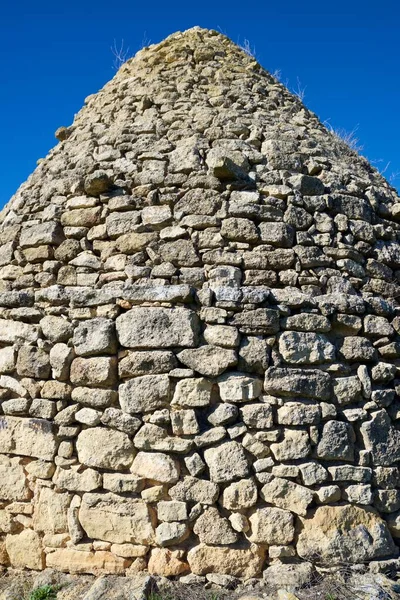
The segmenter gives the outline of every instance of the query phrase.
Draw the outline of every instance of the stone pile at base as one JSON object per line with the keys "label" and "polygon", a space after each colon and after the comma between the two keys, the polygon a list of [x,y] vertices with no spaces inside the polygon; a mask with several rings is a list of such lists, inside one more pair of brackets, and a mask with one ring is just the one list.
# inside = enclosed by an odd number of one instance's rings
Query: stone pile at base
{"label": "stone pile at base", "polygon": [[58,143],[0,214],[0,564],[39,570],[48,567],[74,573],[149,573],[168,576],[218,573],[240,577],[276,577],[282,570],[311,569],[311,564],[361,563],[397,558],[400,535],[400,322],[397,299],[400,294],[400,198],[378,172],[324,127],[316,117],[247,54],[218,32],[195,28],[138,52],[97,95],[90,96],[72,124],[57,131]]}

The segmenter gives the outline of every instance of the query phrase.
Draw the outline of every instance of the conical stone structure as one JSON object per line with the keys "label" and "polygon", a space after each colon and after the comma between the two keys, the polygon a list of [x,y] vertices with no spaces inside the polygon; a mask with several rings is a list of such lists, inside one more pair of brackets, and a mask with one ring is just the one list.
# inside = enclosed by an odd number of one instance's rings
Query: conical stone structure
{"label": "conical stone structure", "polygon": [[133,573],[145,570],[166,576],[218,573],[247,578],[264,576],[269,581],[308,578],[316,561],[324,564],[357,563],[396,558],[400,533],[400,414],[398,370],[400,354],[400,319],[396,315],[400,273],[400,198],[376,170],[327,130],[311,112],[240,48],[218,32],[195,28],[138,52],[97,95],[90,96],[70,127],[57,130],[58,143],[2,211],[0,239],[0,388],[2,415],[0,419],[0,564],[21,567],[91,573]]}

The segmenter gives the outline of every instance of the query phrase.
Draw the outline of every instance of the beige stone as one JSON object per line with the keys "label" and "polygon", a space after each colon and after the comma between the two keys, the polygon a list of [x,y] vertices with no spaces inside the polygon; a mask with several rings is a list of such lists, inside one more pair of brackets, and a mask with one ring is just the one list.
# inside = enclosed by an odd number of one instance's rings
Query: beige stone
{"label": "beige stone", "polygon": [[178,480],[180,471],[178,462],[171,457],[163,453],[147,452],[139,452],[136,456],[132,464],[130,469],[133,474],[139,477],[161,483],[174,483]]}
{"label": "beige stone", "polygon": [[256,543],[272,545],[273,544],[284,545],[292,543],[294,535],[294,522],[293,515],[288,511],[273,507],[265,507],[256,510],[250,515],[249,519],[251,526],[251,535],[249,535],[249,540]]}
{"label": "beige stone", "polygon": [[30,529],[27,529],[16,535],[7,535],[6,540],[6,548],[10,561],[14,568],[26,568],[36,570],[42,570],[44,567],[44,556],[39,535],[34,531]]}
{"label": "beige stone", "polygon": [[63,548],[46,555],[46,567],[73,574],[90,574],[98,576],[112,574],[123,574],[130,564],[128,559],[117,556],[107,551],[99,551],[93,552],[81,551],[67,548]]}
{"label": "beige stone", "polygon": [[83,495],[82,502],[79,512],[79,520],[88,537],[119,544],[129,543],[138,544],[152,544],[154,540],[154,534],[155,516],[153,510],[141,500],[133,498],[119,496],[112,493],[100,494],[87,493]]}
{"label": "beige stone", "polygon": [[189,407],[201,407],[208,406],[211,401],[212,383],[204,378],[201,377],[197,378],[189,378],[178,381],[175,390],[171,404],[172,406]]}
{"label": "beige stone", "polygon": [[27,500],[30,496],[30,492],[28,488],[26,479],[23,468],[19,463],[20,462],[18,458],[10,459],[6,456],[0,455],[0,500],[16,501],[17,500]]}
{"label": "beige stone", "polygon": [[65,533],[68,529],[67,516],[68,508],[71,502],[71,495],[67,493],[58,493],[48,487],[43,487],[40,491],[35,509],[34,518],[34,527],[36,531],[50,534]]}
{"label": "beige stone", "polygon": [[307,508],[313,499],[313,493],[305,487],[279,477],[274,477],[270,482],[264,485],[261,491],[261,495],[265,501],[280,508],[286,509],[303,516],[307,513]]}
{"label": "beige stone", "polygon": [[84,430],[79,434],[76,445],[79,461],[87,466],[117,470],[127,468],[131,465],[133,458],[133,446],[127,434],[104,427],[95,427]]}
{"label": "beige stone", "polygon": [[203,543],[191,549],[188,553],[187,559],[193,573],[200,575],[215,572],[232,576],[237,577],[249,578],[259,576],[261,571],[265,556],[265,550],[261,547],[252,544],[247,548],[235,548],[212,546],[208,546]]}
{"label": "beige stone", "polygon": [[166,548],[155,548],[152,549],[148,565],[149,574],[167,577],[171,577],[184,574],[190,571],[190,567],[183,559],[181,550],[170,550]]}
{"label": "beige stone", "polygon": [[214,507],[210,507],[205,510],[196,521],[192,531],[199,537],[201,543],[213,545],[227,545],[235,543],[238,539],[237,533],[232,528],[228,520],[220,515],[219,511]]}
{"label": "beige stone", "polygon": [[103,357],[81,358],[80,357],[73,360],[71,366],[70,377],[73,384],[92,386],[104,386],[113,385],[117,380],[117,361],[116,357]]}
{"label": "beige stone", "polygon": [[38,458],[51,461],[56,453],[57,446],[57,442],[51,423],[45,420],[39,419],[24,418],[9,416],[2,416],[0,419],[0,447],[2,451],[7,453]]}
{"label": "beige stone", "polygon": [[238,510],[254,506],[257,502],[258,492],[254,480],[250,478],[251,479],[243,479],[237,482],[232,483],[223,490],[222,503],[223,507],[229,510]]}
{"label": "beige stone", "polygon": [[301,525],[297,543],[297,551],[301,558],[311,560],[315,558],[330,565],[346,563],[359,563],[391,556],[395,551],[395,546],[386,524],[374,510],[352,505],[342,506],[321,506],[311,513],[308,518],[300,518]]}

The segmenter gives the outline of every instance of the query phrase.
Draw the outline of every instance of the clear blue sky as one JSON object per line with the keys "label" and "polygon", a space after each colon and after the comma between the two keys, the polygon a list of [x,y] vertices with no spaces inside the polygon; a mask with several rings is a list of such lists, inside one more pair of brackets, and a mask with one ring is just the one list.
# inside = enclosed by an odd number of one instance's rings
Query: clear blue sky
{"label": "clear blue sky", "polygon": [[146,42],[155,44],[171,33],[197,25],[221,30],[238,43],[249,40],[260,63],[271,72],[280,69],[283,81],[296,89],[298,80],[305,91],[305,104],[334,127],[352,131],[355,127],[365,155],[382,170],[389,163],[385,175],[398,173],[392,183],[400,188],[400,6],[397,0],[364,1],[358,0],[302,0],[255,0],[248,2],[217,0],[186,1],[90,0],[4,0],[0,12],[0,162],[1,168],[0,207],[6,202],[34,168],[38,158],[44,157],[55,142],[54,132],[58,126],[70,124],[86,96],[99,90],[114,73],[113,58],[110,47],[115,39],[119,44],[123,39],[133,55]]}

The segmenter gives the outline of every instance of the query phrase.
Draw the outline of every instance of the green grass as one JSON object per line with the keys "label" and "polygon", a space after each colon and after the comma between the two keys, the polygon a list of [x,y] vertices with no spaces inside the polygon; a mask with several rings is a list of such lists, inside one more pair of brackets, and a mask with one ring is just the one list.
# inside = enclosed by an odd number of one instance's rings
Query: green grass
{"label": "green grass", "polygon": [[24,600],[56,600],[57,593],[62,586],[56,585],[57,586],[51,585],[43,585],[31,591],[29,595],[25,596]]}

